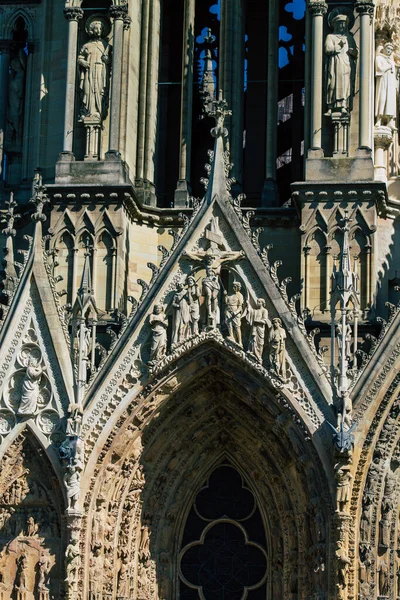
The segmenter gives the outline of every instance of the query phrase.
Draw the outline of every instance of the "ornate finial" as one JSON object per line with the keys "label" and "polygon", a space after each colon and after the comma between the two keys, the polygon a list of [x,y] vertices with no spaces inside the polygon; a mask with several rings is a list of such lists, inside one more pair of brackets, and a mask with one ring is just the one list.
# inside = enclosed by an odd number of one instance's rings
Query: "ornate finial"
{"label": "ornate finial", "polygon": [[46,221],[46,217],[43,211],[45,204],[49,202],[49,199],[47,193],[47,188],[43,184],[43,180],[41,172],[38,170],[36,170],[33,180],[32,189],[32,196],[30,202],[34,204],[36,208],[35,212],[31,216],[32,220],[36,222],[42,222]]}
{"label": "ornate finial", "polygon": [[16,233],[14,226],[15,221],[21,218],[20,214],[15,213],[15,209],[17,208],[18,204],[14,199],[13,192],[10,192],[10,196],[9,200],[6,200],[5,203],[7,206],[7,210],[6,214],[2,217],[1,221],[7,225],[3,230],[3,234],[7,237],[12,236],[10,237],[15,237]]}
{"label": "ornate finial", "polygon": [[219,137],[228,137],[228,130],[224,126],[225,118],[232,115],[232,111],[228,109],[228,105],[227,101],[223,97],[223,93],[221,89],[219,91],[218,99],[214,98],[205,106],[205,111],[208,116],[214,118],[216,125],[215,127],[211,129],[211,135],[216,138]]}

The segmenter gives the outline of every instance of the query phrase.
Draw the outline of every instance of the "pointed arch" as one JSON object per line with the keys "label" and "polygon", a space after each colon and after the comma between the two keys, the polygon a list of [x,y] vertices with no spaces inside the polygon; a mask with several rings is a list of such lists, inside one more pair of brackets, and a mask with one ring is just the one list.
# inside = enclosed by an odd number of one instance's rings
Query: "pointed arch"
{"label": "pointed arch", "polygon": [[93,273],[94,293],[98,308],[108,312],[115,308],[115,290],[116,258],[116,243],[115,239],[105,226],[96,235],[95,249],[96,247]]}
{"label": "pointed arch", "polygon": [[6,39],[12,39],[13,31],[15,30],[18,19],[22,18],[26,26],[27,33],[27,37],[30,41],[35,39],[35,35],[34,20],[30,11],[23,7],[18,7],[17,9],[9,14],[4,29]]}
{"label": "pointed arch", "polygon": [[64,525],[62,515],[64,504],[62,490],[46,453],[27,426],[12,441],[1,459],[0,478],[0,512],[2,523],[2,529],[0,553],[0,568],[3,575],[2,588],[10,597],[18,578],[24,578],[24,584],[28,593],[35,596],[39,593],[37,572],[41,569],[45,572],[51,594],[57,597],[61,594],[64,584],[63,544],[65,539]]}
{"label": "pointed arch", "polygon": [[[117,596],[123,595],[119,586],[126,586],[132,594],[137,580],[140,594],[155,598],[156,590],[163,597],[177,597],[179,545],[186,515],[204,478],[218,459],[226,455],[248,482],[271,529],[271,572],[277,573],[274,589],[282,587],[283,593],[300,593],[304,583],[298,570],[307,547],[327,539],[329,515],[332,507],[328,484],[315,446],[318,434],[312,440],[301,427],[297,430],[286,403],[271,391],[252,384],[241,366],[236,365],[235,376],[229,374],[214,352],[210,354],[200,367],[194,358],[191,362],[192,377],[177,372],[146,398],[133,401],[124,418],[115,416],[115,434],[103,441],[97,465],[88,461],[85,507],[89,525],[85,546],[98,549],[85,558],[89,574],[89,593],[100,593],[99,585],[112,587]],[[327,586],[326,575],[314,565],[310,577],[318,577],[323,588]],[[298,516],[308,514],[306,507],[312,506],[313,516],[302,521]],[[103,548],[113,547],[113,554],[105,556]],[[126,584],[126,565],[131,565],[130,575]],[[187,385],[179,388],[176,380],[187,381]],[[109,572],[100,571],[106,562]],[[296,558],[294,563],[289,562],[288,555]],[[96,473],[90,481],[90,473]]]}

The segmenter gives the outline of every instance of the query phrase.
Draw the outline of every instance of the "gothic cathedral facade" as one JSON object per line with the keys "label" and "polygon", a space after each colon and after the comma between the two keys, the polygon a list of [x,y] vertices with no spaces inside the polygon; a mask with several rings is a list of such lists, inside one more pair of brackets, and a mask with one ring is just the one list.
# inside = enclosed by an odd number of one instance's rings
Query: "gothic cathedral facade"
{"label": "gothic cathedral facade", "polygon": [[1,0],[0,7],[0,199],[2,266],[0,289],[0,600],[400,600],[400,168],[399,131],[400,0],[65,0]]}

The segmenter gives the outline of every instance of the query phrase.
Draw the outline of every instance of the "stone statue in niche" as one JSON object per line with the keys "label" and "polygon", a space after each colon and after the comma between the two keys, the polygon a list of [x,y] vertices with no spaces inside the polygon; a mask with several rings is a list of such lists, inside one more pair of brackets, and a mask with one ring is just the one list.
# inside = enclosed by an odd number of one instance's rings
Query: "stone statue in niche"
{"label": "stone statue in niche", "polygon": [[29,357],[25,375],[22,384],[21,398],[17,414],[25,417],[34,416],[37,410],[38,401],[40,393],[40,386],[43,370],[39,363],[39,360],[33,357]]}
{"label": "stone statue in niche", "polygon": [[209,265],[206,269],[206,277],[202,280],[203,296],[205,297],[207,320],[207,328],[211,330],[217,328],[220,323],[220,312],[219,307],[220,285],[219,278],[214,268]]}
{"label": "stone statue in niche", "polygon": [[21,151],[22,138],[23,116],[25,84],[27,57],[26,53],[21,49],[16,57],[11,60],[10,69],[10,78],[8,99],[7,120],[7,148],[16,151]]}
{"label": "stone statue in niche", "polygon": [[[352,331],[351,326],[348,322],[346,326],[344,345],[345,357],[346,361],[350,361],[351,357],[351,353]],[[339,360],[341,360],[343,348],[342,337],[342,324],[338,323],[336,326],[336,334],[338,345]]]}
{"label": "stone statue in niche", "polygon": [[104,18],[97,15],[94,15],[86,21],[86,31],[91,40],[82,46],[78,58],[78,64],[80,68],[80,82],[79,86],[81,93],[81,119],[88,117],[96,118],[101,122],[106,117],[108,106],[109,85],[111,57],[111,47],[105,38],[109,31],[109,24]]}
{"label": "stone statue in niche", "polygon": [[376,50],[375,63],[375,111],[376,127],[387,126],[392,129],[396,129],[395,120],[397,113],[396,102],[398,82],[397,79],[397,69],[393,57],[394,47],[391,41],[387,41],[383,46],[379,44]]}
{"label": "stone statue in niche", "polygon": [[336,498],[337,504],[336,512],[343,512],[346,508],[350,500],[350,489],[352,477],[348,465],[344,465],[336,464],[335,467],[335,478],[337,482]]}
{"label": "stone statue in niche", "polygon": [[197,335],[199,331],[200,309],[199,298],[200,300],[200,294],[199,287],[193,276],[188,276],[187,281],[187,295],[189,307],[189,317],[190,331],[191,335]]}
{"label": "stone statue in niche", "polygon": [[286,333],[284,329],[280,318],[274,318],[272,321],[272,327],[269,334],[269,355],[270,367],[277,375],[283,379],[286,379],[286,352],[285,347]]}
{"label": "stone statue in niche", "polygon": [[48,577],[50,569],[50,564],[47,556],[41,553],[38,563],[38,581],[37,588],[41,595],[45,597],[49,590],[47,583],[48,583]]}
{"label": "stone statue in niche", "polygon": [[175,293],[173,297],[172,306],[173,311],[172,330],[172,338],[171,342],[174,345],[188,338],[189,326],[190,314],[188,300],[188,291],[182,282],[179,282]]}
{"label": "stone statue in niche", "polygon": [[75,510],[79,499],[80,491],[80,476],[78,471],[74,465],[68,466],[65,474],[64,475],[64,482],[66,487],[67,493],[68,504],[67,509],[71,510]]}
{"label": "stone statue in niche", "polygon": [[241,322],[244,315],[244,310],[245,304],[243,296],[241,292],[241,284],[238,282],[233,282],[232,287],[233,293],[230,295],[224,290],[224,299],[225,307],[224,314],[225,320],[228,330],[228,339],[242,347],[242,343]]}
{"label": "stone statue in niche", "polygon": [[153,313],[149,316],[149,321],[152,331],[152,338],[150,352],[150,362],[156,362],[165,356],[167,347],[167,331],[168,321],[163,306],[160,304],[156,304],[153,309]]}
{"label": "stone statue in niche", "polygon": [[261,298],[257,298],[257,308],[253,309],[250,305],[247,310],[247,320],[251,328],[250,338],[248,351],[254,355],[260,363],[262,361],[265,339],[265,327],[271,328],[271,324],[268,317],[268,311],[265,307],[265,301]]}
{"label": "stone statue in niche", "polygon": [[333,11],[330,16],[329,22],[333,29],[333,33],[328,34],[325,41],[325,53],[327,57],[327,67],[326,100],[328,108],[325,116],[332,116],[333,113],[339,113],[343,116],[347,116],[351,108],[351,103],[353,94],[355,67],[355,60],[359,54],[353,37],[348,31],[348,16],[344,14],[337,14],[337,11]]}

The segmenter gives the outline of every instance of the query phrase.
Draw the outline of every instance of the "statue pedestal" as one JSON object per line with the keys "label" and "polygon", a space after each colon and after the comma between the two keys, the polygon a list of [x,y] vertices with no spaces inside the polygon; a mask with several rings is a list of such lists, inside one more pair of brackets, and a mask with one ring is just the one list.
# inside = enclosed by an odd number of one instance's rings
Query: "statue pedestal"
{"label": "statue pedestal", "polygon": [[374,168],[375,174],[375,180],[387,182],[387,152],[393,141],[393,130],[386,126],[380,126],[374,128],[375,160],[375,164]]}
{"label": "statue pedestal", "polygon": [[101,120],[99,116],[87,116],[82,119],[86,132],[86,150],[84,158],[85,161],[99,161],[100,136],[100,131],[102,127]]}

